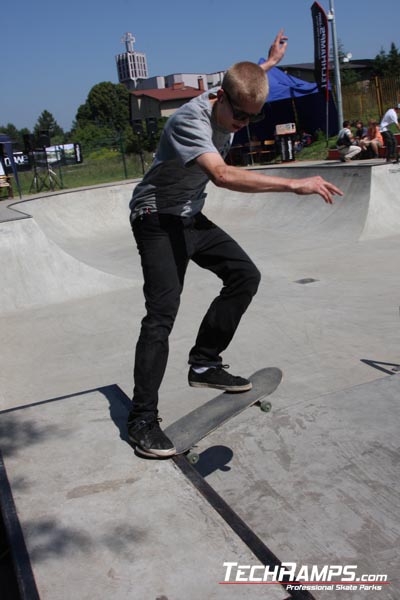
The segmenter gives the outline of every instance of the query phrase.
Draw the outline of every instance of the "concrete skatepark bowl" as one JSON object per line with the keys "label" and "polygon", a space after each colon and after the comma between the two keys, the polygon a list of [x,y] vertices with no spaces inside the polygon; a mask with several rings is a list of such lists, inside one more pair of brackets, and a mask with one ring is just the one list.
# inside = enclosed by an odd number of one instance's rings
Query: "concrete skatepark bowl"
{"label": "concrete skatepark bowl", "polygon": [[[225,563],[260,564],[254,553],[172,461],[146,461],[136,457],[126,440],[124,424],[131,394],[133,354],[143,308],[141,271],[128,221],[128,205],[134,181],[35,197],[0,206],[0,249],[2,284],[0,293],[1,355],[0,429],[2,508],[11,542],[22,597],[48,599],[81,598],[211,599],[264,597],[282,599],[295,596],[278,585],[224,585]],[[400,283],[398,261],[400,250],[400,167],[363,161],[349,165],[316,163],[265,168],[265,173],[297,177],[320,174],[343,189],[345,195],[329,207],[320,198],[278,194],[255,195],[226,192],[209,185],[205,213],[240,242],[262,272],[262,284],[223,360],[246,376],[268,366],[281,368],[285,378],[271,398],[273,410],[266,418],[250,408],[199,443],[200,462],[194,468],[279,560],[304,565],[357,565],[356,590],[310,591],[314,598],[397,600],[399,596],[399,444]],[[211,390],[192,390],[186,385],[187,357],[203,313],[219,288],[219,281],[193,264],[188,271],[180,310],[170,341],[170,360],[161,391],[160,411],[166,426],[215,396]],[[363,575],[388,575],[379,592],[361,590]]]}

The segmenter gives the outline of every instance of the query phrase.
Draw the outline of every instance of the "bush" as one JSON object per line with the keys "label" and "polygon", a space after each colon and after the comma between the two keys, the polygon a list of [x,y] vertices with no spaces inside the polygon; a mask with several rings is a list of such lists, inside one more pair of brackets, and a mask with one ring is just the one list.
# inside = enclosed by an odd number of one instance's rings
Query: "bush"
{"label": "bush", "polygon": [[106,147],[104,147],[95,150],[89,153],[88,154],[87,159],[90,160],[102,160],[113,159],[116,157],[117,151],[118,150]]}

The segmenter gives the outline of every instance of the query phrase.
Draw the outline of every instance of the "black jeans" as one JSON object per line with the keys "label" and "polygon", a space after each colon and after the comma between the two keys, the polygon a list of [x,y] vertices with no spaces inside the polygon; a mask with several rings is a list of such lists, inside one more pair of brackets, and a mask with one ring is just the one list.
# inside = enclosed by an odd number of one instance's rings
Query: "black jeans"
{"label": "black jeans", "polygon": [[213,272],[222,280],[223,286],[219,295],[211,304],[200,326],[196,341],[189,355],[189,364],[209,366],[221,364],[222,360],[220,354],[229,344],[243,315],[257,290],[260,280],[260,273],[242,248],[227,234],[200,213],[194,217],[183,218],[171,215],[151,214],[136,218],[131,224],[143,268],[146,315],[142,321],[140,334],[136,348],[134,375],[135,381],[131,419],[157,417],[158,394],[168,359],[168,339],[178,310],[186,270],[189,260],[193,260],[196,264]]}
{"label": "black jeans", "polygon": [[397,148],[397,142],[395,137],[393,133],[389,130],[382,132],[383,141],[386,148],[386,159],[388,160],[392,159],[396,160],[398,159]]}

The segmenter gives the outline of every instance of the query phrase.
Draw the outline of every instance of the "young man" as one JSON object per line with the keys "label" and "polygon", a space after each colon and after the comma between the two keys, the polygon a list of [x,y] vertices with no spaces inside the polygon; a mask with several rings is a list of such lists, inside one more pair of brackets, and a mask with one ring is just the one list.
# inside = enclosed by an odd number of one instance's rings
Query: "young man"
{"label": "young man", "polygon": [[386,147],[386,162],[390,162],[392,158],[394,163],[399,163],[399,157],[397,151],[397,142],[395,136],[389,128],[391,124],[394,124],[400,132],[400,126],[398,120],[398,113],[400,109],[400,103],[394,108],[390,108],[384,115],[380,124],[380,130],[382,134],[383,140]]}
{"label": "young man", "polygon": [[181,107],[171,116],[165,126],[153,164],[135,189],[131,203],[131,223],[141,260],[144,277],[144,292],[147,313],[143,320],[136,350],[134,373],[135,384],[132,407],[128,420],[128,437],[141,454],[160,457],[172,456],[176,451],[172,443],[160,428],[158,414],[158,393],[167,363],[169,335],[177,313],[186,270],[189,260],[213,272],[222,280],[223,286],[220,294],[211,304],[202,322],[194,345],[189,354],[189,386],[206,387],[237,392],[251,389],[251,383],[245,378],[228,373],[220,355],[229,344],[243,315],[259,285],[260,273],[242,248],[222,230],[203,215],[202,210],[206,195],[204,191],[209,180],[219,187],[242,192],[276,192],[291,191],[298,194],[318,194],[329,204],[334,194],[341,194],[340,190],[320,177],[291,180],[279,177],[273,177],[227,165],[224,159],[228,152],[235,132],[259,117],[268,93],[267,71],[282,59],[288,41],[281,30],[271,47],[268,58],[261,66],[249,62],[237,63],[226,72],[220,89],[210,90]]}
{"label": "young man", "polygon": [[340,154],[340,160],[343,162],[349,162],[356,156],[361,152],[361,147],[357,145],[357,144],[351,130],[351,124],[349,120],[344,120],[342,129],[339,132],[337,142],[337,148]]}

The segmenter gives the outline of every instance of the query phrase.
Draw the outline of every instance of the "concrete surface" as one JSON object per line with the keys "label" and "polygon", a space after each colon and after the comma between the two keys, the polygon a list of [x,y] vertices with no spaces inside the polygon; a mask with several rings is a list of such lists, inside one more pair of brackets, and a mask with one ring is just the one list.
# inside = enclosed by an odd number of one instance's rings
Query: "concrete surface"
{"label": "concrete surface", "polygon": [[[350,164],[294,164],[264,169],[266,173],[300,177],[318,173],[340,186],[346,194],[331,207],[318,198],[285,194],[253,195],[235,194],[210,187],[205,213],[238,239],[258,265],[263,277],[261,287],[223,360],[244,376],[268,365],[282,368],[285,378],[272,398],[273,412],[266,416],[250,409],[202,442],[199,471],[281,560],[303,565],[358,564],[360,574],[387,574],[390,582],[379,591],[316,591],[314,598],[360,599],[372,596],[386,600],[399,598],[399,482],[395,470],[399,460],[397,437],[400,351],[398,258],[400,249],[399,166],[354,161]],[[68,597],[68,582],[49,595],[41,573],[45,571],[49,586],[55,586],[60,569],[83,578],[84,565],[102,582],[112,579],[113,596],[123,598],[134,588],[138,597],[179,599],[188,597],[184,581],[191,580],[199,598],[250,597],[286,597],[274,586],[219,586],[222,562],[238,557],[253,565],[247,549],[192,489],[172,462],[155,463],[141,460],[115,435],[116,430],[99,392],[80,397],[85,390],[117,385],[127,396],[131,394],[133,353],[143,309],[140,268],[127,218],[132,183],[34,198],[10,207],[31,217],[0,224],[0,253],[4,284],[0,290],[1,384],[0,407],[16,411],[3,413],[1,422],[24,417],[46,425],[39,444],[22,438],[4,462],[12,477],[27,477],[29,485],[12,486],[22,521],[62,523],[70,516],[71,469],[77,471],[80,487],[129,480],[131,469],[136,483],[118,484],[118,532],[135,499],[134,519],[145,523],[147,535],[140,538],[140,554],[132,558],[128,532],[121,549],[96,543],[96,539],[116,539],[116,529],[101,528],[101,515],[109,515],[115,493],[106,484],[101,493],[85,496],[88,505],[74,499],[73,530],[84,537],[78,568],[68,552],[56,551],[37,566],[43,598]],[[171,356],[161,392],[160,410],[166,425],[214,396],[212,391],[187,388],[187,357],[203,313],[220,287],[211,275],[194,266],[189,267],[179,315],[171,339]],[[177,573],[167,578],[158,563],[154,534],[169,556],[179,542],[186,561],[182,583]],[[107,576],[104,564],[121,565],[129,554],[131,567],[124,566],[125,579]],[[55,473],[39,487],[32,484],[36,474],[45,471],[53,451]],[[39,515],[44,486],[57,508],[44,507]],[[72,398],[22,409],[18,407],[68,395]],[[100,453],[100,472],[92,472],[94,448]],[[87,424],[86,410],[101,412]],[[199,540],[212,539],[212,552]],[[90,521],[82,520],[91,502]],[[185,505],[191,506],[191,516],[181,512]],[[24,463],[31,450],[35,460]],[[156,516],[153,532],[149,515]],[[62,436],[53,435],[62,424]],[[97,536],[90,537],[93,523]],[[190,544],[190,531],[197,543]]]}
{"label": "concrete surface", "polygon": [[[2,415],[1,428],[2,447],[15,504],[21,517],[25,539],[40,598],[48,598],[52,600],[106,598],[191,598],[198,600],[230,597],[230,589],[219,584],[224,575],[223,562],[227,559],[247,565],[253,559],[251,553],[200,495],[170,462],[137,460],[126,440],[125,425],[128,410],[126,400],[115,386],[12,411]],[[254,590],[249,587],[240,594],[242,598],[263,598],[263,589]],[[278,586],[271,591],[271,599],[285,598],[284,590]]]}

